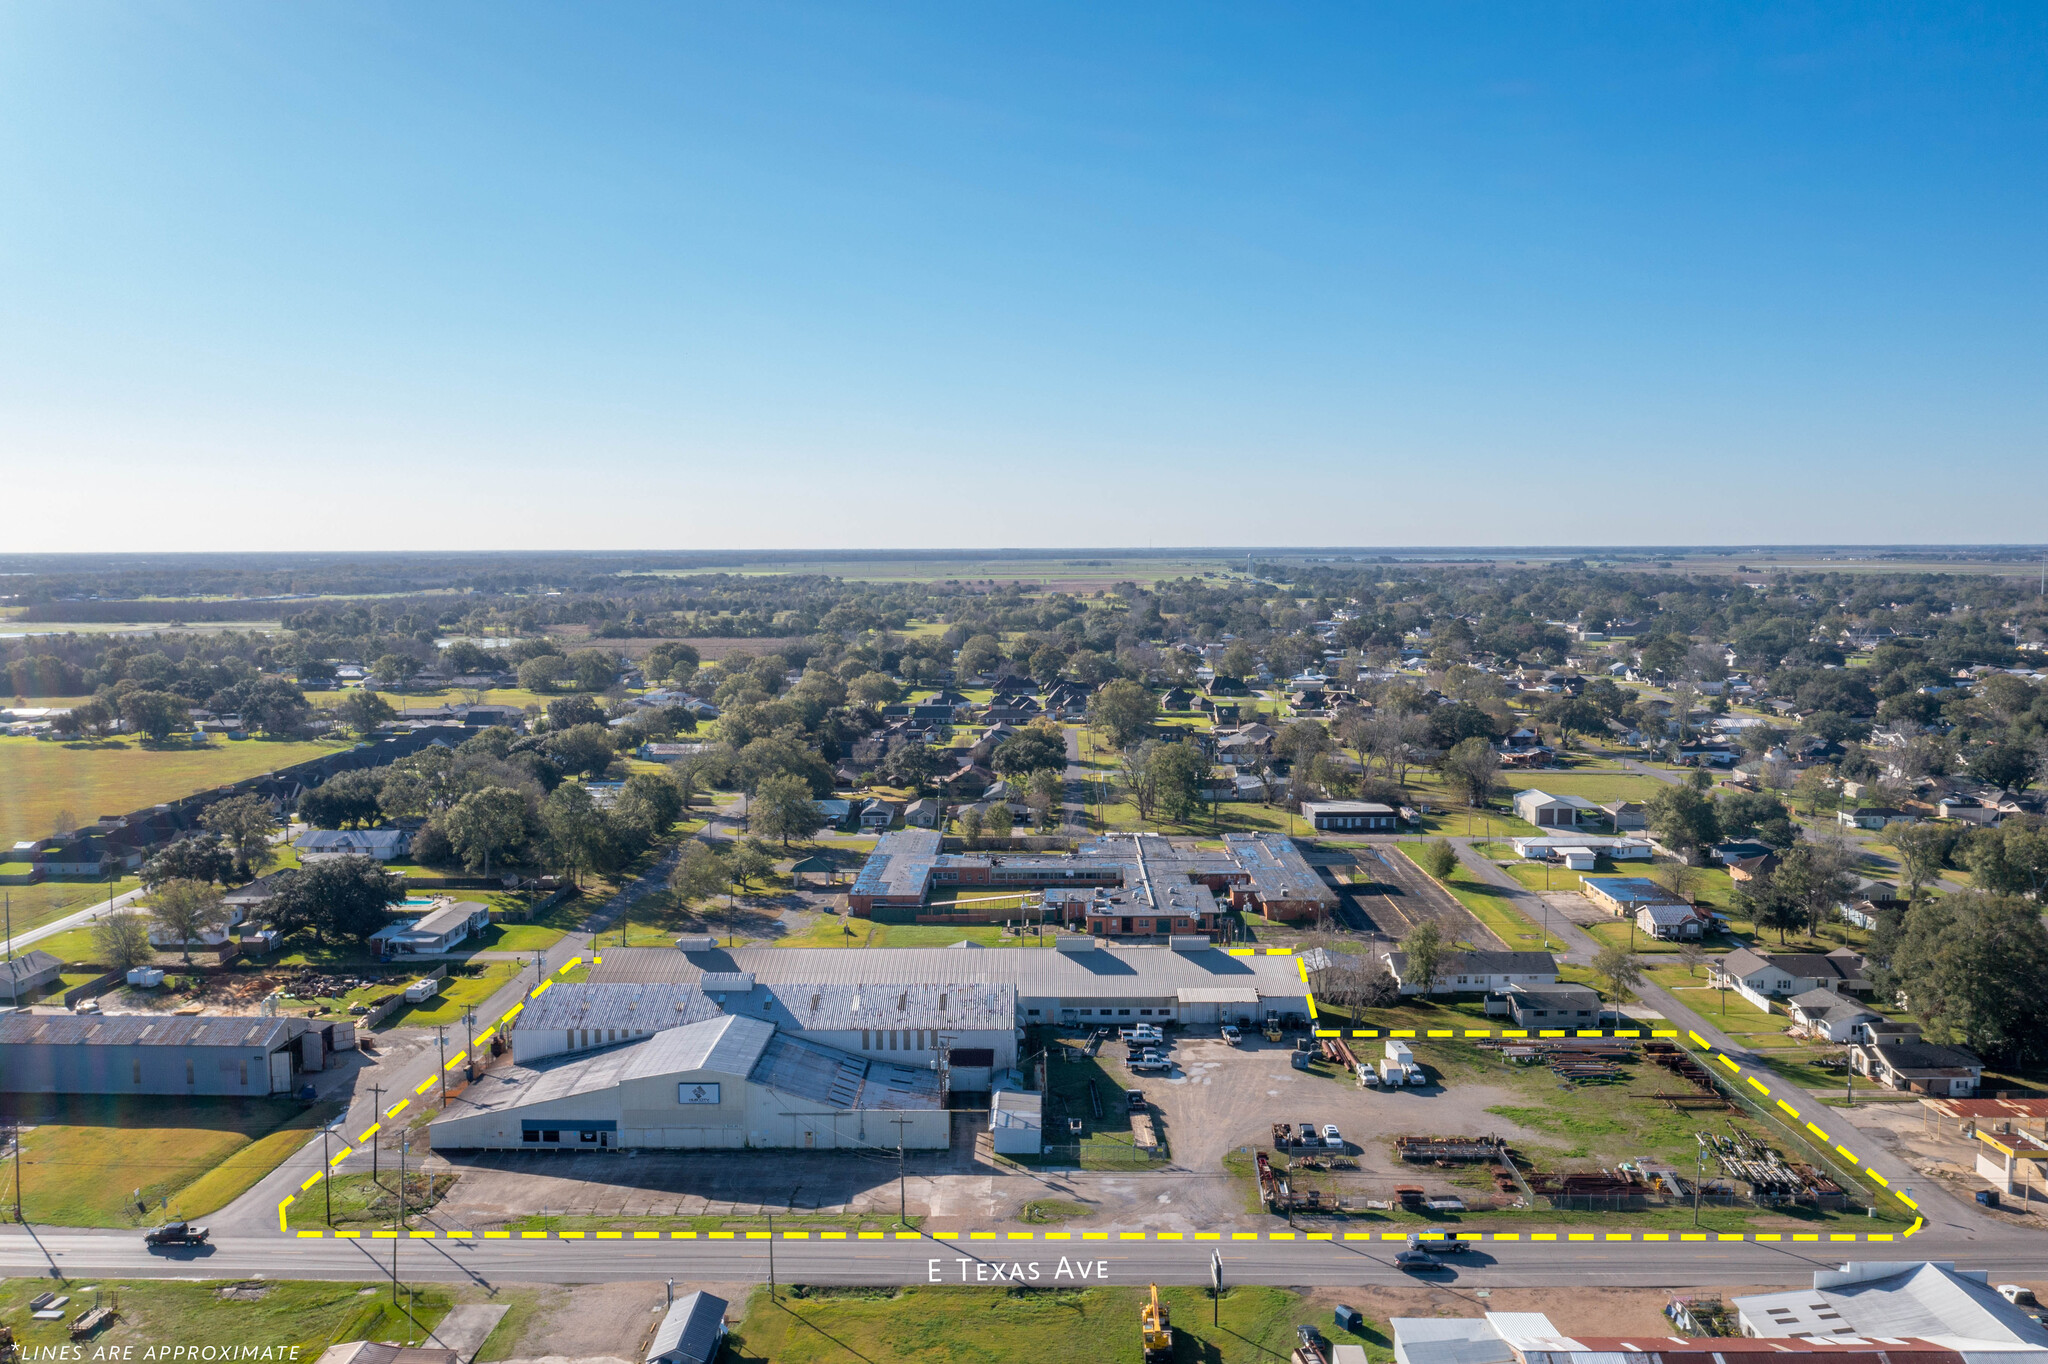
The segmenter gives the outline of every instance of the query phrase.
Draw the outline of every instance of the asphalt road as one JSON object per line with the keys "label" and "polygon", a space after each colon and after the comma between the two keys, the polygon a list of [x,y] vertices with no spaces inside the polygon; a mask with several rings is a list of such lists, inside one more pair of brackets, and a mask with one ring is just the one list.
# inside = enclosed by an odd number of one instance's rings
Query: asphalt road
{"label": "asphalt road", "polygon": [[[1399,1243],[1379,1241],[1118,1241],[898,1238],[852,1241],[776,1240],[772,1247],[777,1281],[822,1284],[1143,1282],[1206,1284],[1212,1255],[1222,1256],[1226,1282],[1289,1285],[1389,1284],[1420,1281],[1469,1287],[1808,1285],[1815,1268],[1831,1268],[1848,1259],[1947,1260],[2003,1278],[2048,1276],[2048,1242],[2023,1234],[1935,1240],[1931,1232],[1899,1246],[1772,1243],[1488,1244],[1441,1270],[1414,1277],[1392,1266]],[[769,1277],[768,1240],[296,1240],[276,1236],[224,1237],[220,1244],[189,1251],[148,1251],[133,1232],[29,1231],[10,1228],[0,1232],[0,1274],[27,1277],[389,1279],[395,1247],[402,1281],[578,1283],[688,1277],[764,1281]]]}

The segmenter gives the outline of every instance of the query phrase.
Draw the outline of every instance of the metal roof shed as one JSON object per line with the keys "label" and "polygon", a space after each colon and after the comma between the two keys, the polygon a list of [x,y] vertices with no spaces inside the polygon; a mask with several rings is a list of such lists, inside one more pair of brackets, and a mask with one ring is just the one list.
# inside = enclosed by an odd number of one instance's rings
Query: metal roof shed
{"label": "metal roof shed", "polygon": [[725,1314],[728,1305],[726,1300],[698,1290],[673,1303],[657,1328],[646,1355],[646,1364],[708,1364],[718,1356],[726,1334]]}

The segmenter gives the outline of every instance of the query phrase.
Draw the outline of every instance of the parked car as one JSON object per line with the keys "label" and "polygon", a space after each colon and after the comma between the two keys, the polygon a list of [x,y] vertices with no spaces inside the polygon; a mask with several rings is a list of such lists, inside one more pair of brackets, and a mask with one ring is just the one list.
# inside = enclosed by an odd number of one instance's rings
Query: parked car
{"label": "parked car", "polygon": [[183,1221],[166,1223],[145,1233],[146,1246],[197,1245],[208,1241],[210,1233],[208,1228],[193,1225]]}
{"label": "parked car", "polygon": [[1346,1143],[1337,1126],[1333,1124],[1325,1124],[1322,1129],[1322,1143],[1325,1147],[1338,1150],[1346,1149]]}
{"label": "parked car", "polygon": [[1228,1045],[1234,1046],[1239,1045],[1241,1038],[1241,1031],[1234,1025],[1226,1024],[1221,1026],[1221,1038]]}
{"label": "parked car", "polygon": [[1395,1263],[1397,1268],[1406,1272],[1422,1272],[1442,1267],[1442,1262],[1427,1252],[1417,1249],[1404,1249],[1396,1254]]}

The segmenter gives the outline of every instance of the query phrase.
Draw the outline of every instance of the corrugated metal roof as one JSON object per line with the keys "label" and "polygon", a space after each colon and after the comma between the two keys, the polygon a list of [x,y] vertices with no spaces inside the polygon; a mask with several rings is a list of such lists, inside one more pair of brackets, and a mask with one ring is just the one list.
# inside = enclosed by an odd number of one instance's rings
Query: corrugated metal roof
{"label": "corrugated metal roof", "polygon": [[309,1029],[307,1020],[236,1015],[167,1016],[150,1014],[134,1015],[57,1015],[11,1014],[0,1016],[0,1045],[35,1043],[54,1045],[164,1045],[272,1048]]}
{"label": "corrugated metal roof", "polygon": [[646,1353],[647,1364],[708,1364],[718,1353],[723,1336],[723,1321],[728,1305],[726,1300],[699,1290],[679,1299],[670,1307],[658,1327]]}
{"label": "corrugated metal roof", "polygon": [[1267,996],[1299,998],[1308,990],[1294,956],[1233,956],[1220,949],[1189,952],[1160,947],[1121,947],[1071,953],[1018,947],[967,954],[944,948],[862,949],[802,948],[745,948],[689,954],[663,949],[611,949],[592,971],[591,983],[696,983],[706,971],[746,970],[768,985],[1009,984],[1019,996],[1079,998],[1166,997],[1185,987],[1251,984]]}
{"label": "corrugated metal roof", "polygon": [[556,985],[529,1003],[515,1022],[515,1031],[579,1028],[626,1028],[648,1031],[665,1030],[716,1018],[725,1012],[694,985],[668,984],[597,985],[578,983]]}
{"label": "corrugated metal roof", "polygon": [[1826,1288],[1739,1298],[1732,1303],[1744,1317],[1761,1328],[1768,1322],[1771,1335],[1810,1332],[1819,1336],[1851,1334],[1861,1337],[1921,1337],[1956,1348],[1948,1338],[2048,1347],[2048,1331],[1983,1283],[1955,1273],[1951,1267],[1929,1262],[1901,1267],[1901,1274]]}
{"label": "corrugated metal roof", "polygon": [[757,1020],[723,1016],[591,1052],[490,1071],[462,1094],[459,1107],[451,1107],[448,1117],[471,1116],[475,1111],[517,1108],[612,1088],[626,1081],[684,1072],[709,1071],[743,1077],[751,1071],[775,1033],[774,1025]]}
{"label": "corrugated metal roof", "polygon": [[787,1094],[847,1110],[927,1110],[941,1107],[937,1072],[873,1060],[777,1032],[770,1040],[748,1078],[750,1082]]}

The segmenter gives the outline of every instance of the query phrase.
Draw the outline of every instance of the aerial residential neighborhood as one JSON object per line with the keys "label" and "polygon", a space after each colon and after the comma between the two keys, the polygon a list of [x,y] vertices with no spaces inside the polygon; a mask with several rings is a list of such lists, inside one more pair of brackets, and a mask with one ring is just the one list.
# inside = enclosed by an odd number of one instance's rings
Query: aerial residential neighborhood
{"label": "aerial residential neighborhood", "polygon": [[2011,0],[1959,6],[922,6],[13,0],[1,6],[0,352],[0,1364],[2048,1364],[2048,484],[2043,479],[2048,20]]}

